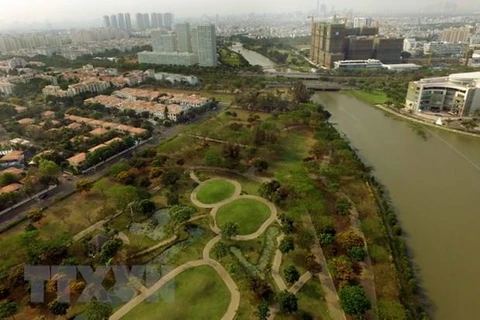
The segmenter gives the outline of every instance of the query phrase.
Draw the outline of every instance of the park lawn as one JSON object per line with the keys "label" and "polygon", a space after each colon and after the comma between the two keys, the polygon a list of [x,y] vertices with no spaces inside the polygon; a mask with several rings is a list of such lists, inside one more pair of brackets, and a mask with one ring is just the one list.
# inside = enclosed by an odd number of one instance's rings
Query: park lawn
{"label": "park lawn", "polygon": [[201,202],[207,204],[211,204],[215,203],[220,202],[229,198],[234,194],[235,190],[235,186],[231,183],[225,180],[213,180],[207,182],[198,190],[197,195],[197,199]]}
{"label": "park lawn", "polygon": [[259,182],[249,179],[241,175],[225,172],[216,172],[208,170],[202,169],[204,170],[197,170],[196,173],[199,178],[203,181],[212,178],[226,178],[230,179],[235,180],[241,184],[242,193],[245,193],[249,195],[259,195],[258,190],[260,186]]}
{"label": "park lawn", "polygon": [[[328,312],[328,307],[325,301],[324,294],[321,286],[317,276],[313,276],[307,283],[305,283],[296,295],[298,299],[298,311],[293,315],[283,315],[279,314],[274,318],[279,320],[300,319],[328,320],[332,319]],[[312,317],[307,317],[306,314],[308,314]]]}
{"label": "park lawn", "polygon": [[219,208],[216,216],[217,224],[221,229],[227,222],[232,221],[237,223],[239,227],[238,232],[239,235],[243,235],[250,234],[258,230],[263,223],[268,219],[271,213],[267,205],[259,201],[252,199],[237,199]]}
{"label": "park lawn", "polygon": [[[162,319],[178,320],[191,319],[206,320],[221,319],[226,311],[230,301],[231,295],[228,289],[214,269],[209,266],[199,266],[185,271],[168,283],[158,291],[159,295],[159,301],[155,303],[151,303],[143,302],[122,318],[123,320],[136,319],[134,320]],[[162,300],[162,296],[167,297],[166,301]]]}
{"label": "park lawn", "polygon": [[346,94],[350,96],[354,97],[365,102],[373,105],[380,104],[385,104],[388,99],[387,95],[385,93],[377,91],[372,92],[368,92],[359,90],[353,90],[349,91],[345,91]]}
{"label": "park lawn", "polygon": [[174,138],[163,142],[158,146],[157,151],[161,153],[173,153],[179,151],[185,147],[187,145],[191,144],[195,140],[187,135],[178,135]]}

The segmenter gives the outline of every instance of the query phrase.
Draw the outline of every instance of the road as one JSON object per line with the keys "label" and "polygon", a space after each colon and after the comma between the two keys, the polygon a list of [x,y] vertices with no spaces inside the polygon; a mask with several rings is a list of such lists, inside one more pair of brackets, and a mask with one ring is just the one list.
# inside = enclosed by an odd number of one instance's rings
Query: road
{"label": "road", "polygon": [[[60,183],[58,187],[48,192],[48,196],[43,199],[37,201],[33,200],[0,216],[0,230],[2,230],[11,224],[24,219],[29,211],[34,208],[47,208],[56,202],[54,201],[59,198],[75,191],[75,182],[80,179],[85,178],[93,180],[97,179],[104,175],[110,166],[122,160],[131,158],[133,150],[98,167],[96,170],[81,176],[70,177],[70,181],[60,176]],[[171,139],[179,134],[189,126],[181,123],[168,128],[162,127],[156,132],[154,132],[153,137],[150,141],[140,148],[155,146],[159,144],[163,141]],[[218,106],[216,110],[197,116],[191,123],[201,122],[220,112],[225,109],[228,105],[224,103],[218,103]]]}

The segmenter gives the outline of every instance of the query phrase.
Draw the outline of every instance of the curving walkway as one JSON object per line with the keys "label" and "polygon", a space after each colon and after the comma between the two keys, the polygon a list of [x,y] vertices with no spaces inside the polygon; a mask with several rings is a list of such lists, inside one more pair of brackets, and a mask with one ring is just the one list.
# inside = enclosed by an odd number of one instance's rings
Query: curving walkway
{"label": "curving walkway", "polygon": [[151,247],[136,253],[137,254],[132,255],[131,258],[135,258],[149,253],[155,251],[155,250],[172,243],[177,239],[177,235],[173,235],[173,236]]}

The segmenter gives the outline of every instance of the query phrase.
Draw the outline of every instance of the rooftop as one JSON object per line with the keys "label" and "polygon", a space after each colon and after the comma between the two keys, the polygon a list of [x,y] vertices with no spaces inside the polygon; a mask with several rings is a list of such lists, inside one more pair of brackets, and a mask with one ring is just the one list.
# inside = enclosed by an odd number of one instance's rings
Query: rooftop
{"label": "rooftop", "polygon": [[109,132],[110,131],[103,128],[98,128],[96,129],[95,129],[89,132],[92,136],[93,135],[99,136],[105,134]]}
{"label": "rooftop", "polygon": [[20,188],[21,190],[22,185],[18,183],[14,183],[0,188],[0,194],[2,194],[14,192],[19,190]]}
{"label": "rooftop", "polygon": [[0,162],[4,162],[19,161],[23,156],[23,151],[19,150],[16,150],[9,153],[0,158]]}
{"label": "rooftop", "polygon": [[68,162],[72,165],[78,165],[82,163],[86,160],[86,153],[79,153],[67,159]]}

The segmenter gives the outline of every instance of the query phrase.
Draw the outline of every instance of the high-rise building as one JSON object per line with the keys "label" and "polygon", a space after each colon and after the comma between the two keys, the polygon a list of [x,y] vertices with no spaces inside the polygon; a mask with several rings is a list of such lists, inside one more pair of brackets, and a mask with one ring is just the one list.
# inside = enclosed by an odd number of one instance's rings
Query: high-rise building
{"label": "high-rise building", "polygon": [[117,17],[118,21],[119,29],[123,30],[127,30],[126,29],[125,17],[123,13],[119,13]]}
{"label": "high-rise building", "polygon": [[143,16],[143,20],[145,28],[146,29],[150,28],[151,26],[150,22],[149,15],[148,13],[144,13]]}
{"label": "high-rise building", "polygon": [[163,14],[161,13],[156,13],[157,23],[158,27],[161,28],[164,26],[163,21]]}
{"label": "high-rise building", "polygon": [[192,52],[191,38],[190,31],[190,27],[189,23],[179,23],[175,25],[175,30],[177,37],[177,47],[179,52]]}
{"label": "high-rise building", "polygon": [[108,15],[104,15],[106,16],[103,16],[104,26],[107,28],[111,27],[110,19]]}
{"label": "high-rise building", "polygon": [[164,13],[163,16],[163,26],[168,29],[170,30],[172,29],[173,21],[173,14],[171,13]]}
{"label": "high-rise building", "polygon": [[132,25],[131,18],[129,13],[125,13],[125,26],[127,33],[130,33],[132,30]]}
{"label": "high-rise building", "polygon": [[140,31],[142,31],[146,29],[143,19],[143,14],[141,13],[136,13],[135,17],[136,29]]}
{"label": "high-rise building", "polygon": [[371,27],[373,26],[373,21],[371,18],[359,17],[355,17],[353,20],[353,26],[354,28]]}
{"label": "high-rise building", "polygon": [[116,29],[120,28],[119,27],[116,15],[111,15],[110,19],[111,25],[112,28]]}
{"label": "high-rise building", "polygon": [[217,57],[216,34],[216,29],[214,25],[200,25],[195,28],[193,32],[197,35],[194,37],[196,42],[191,46],[196,48],[194,51],[198,57],[198,62],[200,66],[204,66],[213,67],[217,66]]}
{"label": "high-rise building", "polygon": [[442,41],[449,42],[464,42],[464,43],[468,42],[471,34],[471,29],[467,27],[462,27],[460,28],[452,28],[444,29],[441,34],[440,40]]}
{"label": "high-rise building", "polygon": [[156,28],[160,27],[158,25],[157,14],[155,13],[151,13],[150,22],[151,20],[151,26],[152,28]]}
{"label": "high-rise building", "polygon": [[154,52],[173,52],[177,51],[177,42],[176,35],[172,33],[168,34],[163,34],[159,31],[155,31],[151,33],[152,41],[152,47]]}
{"label": "high-rise building", "polygon": [[312,24],[311,50],[310,59],[317,64],[329,68],[335,67],[333,62],[343,60],[355,60],[378,59],[385,63],[395,63],[400,60],[400,56],[403,46],[403,39],[399,38],[384,38],[377,36],[378,28],[372,27],[347,28],[344,23],[331,23],[320,22]]}

